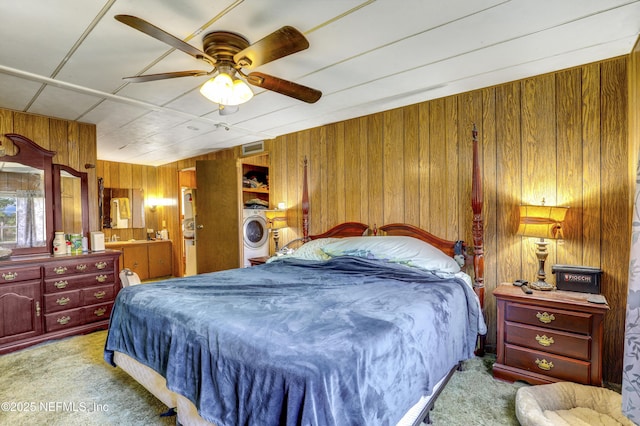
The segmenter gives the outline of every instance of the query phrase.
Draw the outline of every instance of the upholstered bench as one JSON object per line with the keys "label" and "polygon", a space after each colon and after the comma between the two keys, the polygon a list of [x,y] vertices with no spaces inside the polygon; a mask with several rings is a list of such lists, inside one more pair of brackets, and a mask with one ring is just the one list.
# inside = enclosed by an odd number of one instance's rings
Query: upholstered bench
{"label": "upholstered bench", "polygon": [[621,411],[621,395],[609,389],[566,382],[560,382],[544,385],[521,387],[516,394],[516,415],[522,426],[555,426],[559,425],[584,426],[598,425],[611,426],[617,425],[630,426],[635,426]]}

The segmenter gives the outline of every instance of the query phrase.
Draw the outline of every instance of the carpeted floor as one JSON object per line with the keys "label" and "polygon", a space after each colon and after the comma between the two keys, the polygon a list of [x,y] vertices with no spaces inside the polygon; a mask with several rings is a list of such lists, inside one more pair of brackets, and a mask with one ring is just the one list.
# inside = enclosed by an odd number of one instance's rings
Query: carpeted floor
{"label": "carpeted floor", "polygon": [[[47,343],[10,354],[0,356],[0,425],[58,425],[65,426],[84,425],[175,425],[175,417],[161,418],[160,414],[165,412],[167,408],[120,369],[112,367],[103,361],[102,355],[106,333],[103,331]],[[518,425],[514,409],[515,393],[522,384],[508,384],[494,380],[491,375],[492,356],[466,361],[463,371],[456,372],[439,398],[431,415],[433,424],[452,426],[482,425],[493,426]]]}

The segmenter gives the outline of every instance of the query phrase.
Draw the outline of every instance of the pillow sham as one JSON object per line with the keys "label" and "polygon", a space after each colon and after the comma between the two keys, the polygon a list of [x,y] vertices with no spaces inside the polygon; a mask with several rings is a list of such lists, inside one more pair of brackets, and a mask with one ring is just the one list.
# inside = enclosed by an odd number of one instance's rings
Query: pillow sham
{"label": "pillow sham", "polygon": [[346,255],[381,260],[408,265],[431,271],[437,271],[454,273],[460,271],[460,267],[456,261],[437,248],[421,240],[407,236],[365,236],[363,237],[349,237],[341,238],[322,247],[322,252],[331,257],[342,256]]}

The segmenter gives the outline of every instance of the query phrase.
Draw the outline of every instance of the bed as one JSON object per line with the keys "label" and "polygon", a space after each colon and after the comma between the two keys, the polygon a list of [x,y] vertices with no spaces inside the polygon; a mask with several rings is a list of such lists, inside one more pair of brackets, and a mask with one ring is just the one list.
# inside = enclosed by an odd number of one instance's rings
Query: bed
{"label": "bed", "polygon": [[[467,250],[462,242],[444,240],[406,223],[381,226],[372,237],[367,225],[349,221],[318,235],[308,235],[308,200],[305,169],[303,193],[303,245],[292,254],[278,257],[263,265],[175,279],[122,289],[113,308],[104,356],[106,361],[125,370],[170,408],[177,408],[178,424],[189,425],[417,425],[427,418],[433,402],[460,362],[481,351],[486,328],[482,314],[482,243],[480,214],[474,206],[474,280],[461,270],[453,256],[464,256]],[[472,205],[482,205],[476,183],[477,157],[476,133],[474,128],[474,180]]]}

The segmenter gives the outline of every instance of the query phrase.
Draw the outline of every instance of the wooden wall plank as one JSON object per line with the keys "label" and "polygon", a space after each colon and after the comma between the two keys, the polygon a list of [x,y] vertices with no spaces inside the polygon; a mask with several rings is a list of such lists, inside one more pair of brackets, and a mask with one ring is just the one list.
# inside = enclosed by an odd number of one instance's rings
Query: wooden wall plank
{"label": "wooden wall plank", "polygon": [[361,153],[359,149],[354,148],[360,145],[360,127],[359,120],[354,119],[352,120],[346,120],[344,128],[345,132],[344,143],[344,173],[345,195],[345,221],[367,221],[361,215],[361,190],[362,186],[361,179],[362,175],[366,176],[366,169],[365,165],[361,163]]}
{"label": "wooden wall plank", "polygon": [[404,204],[405,200],[404,191],[404,179],[403,130],[403,109],[394,109],[383,113],[383,189],[384,223],[404,222]]}
{"label": "wooden wall plank", "polygon": [[419,105],[415,105],[404,108],[404,121],[403,125],[404,133],[403,155],[404,161],[404,181],[403,185],[404,191],[404,222],[416,224],[420,224],[420,206],[422,198],[420,191],[420,154],[419,119]]}
{"label": "wooden wall plank", "polygon": [[430,126],[429,130],[430,138],[430,164],[429,187],[430,195],[429,222],[432,230],[441,230],[443,238],[446,232],[447,226],[446,214],[444,217],[442,212],[448,212],[447,206],[450,195],[448,191],[447,182],[447,176],[449,164],[447,164],[446,147],[446,135],[445,104],[444,99],[439,99],[434,101],[430,102]]}
{"label": "wooden wall plank", "polygon": [[[461,198],[460,181],[459,143],[458,128],[458,97],[449,97],[445,99],[445,166],[446,170],[445,177],[445,186],[439,190],[444,192],[448,198],[445,204],[446,218],[445,216],[446,227],[441,235],[450,240],[456,240],[461,236],[460,230],[459,215]],[[467,205],[469,199],[462,201]]]}
{"label": "wooden wall plank", "polygon": [[[557,257],[554,263],[576,265],[581,265],[583,248],[580,239],[571,237],[582,235],[582,205],[580,201],[583,197],[582,174],[583,155],[582,144],[582,113],[581,109],[582,101],[582,75],[581,70],[576,68],[555,74],[556,87],[557,147],[557,205],[569,206],[563,231],[565,239],[557,243]],[[548,272],[549,282],[556,282],[549,267]],[[564,244],[566,240],[571,240],[571,244]]]}
{"label": "wooden wall plank", "polygon": [[430,184],[431,165],[430,156],[431,143],[429,122],[430,112],[430,103],[426,102],[419,105],[419,167],[420,175],[419,173],[420,213],[420,219],[417,225],[424,229],[431,229],[430,222],[431,197]]}
{"label": "wooden wall plank", "polygon": [[599,189],[601,185],[601,131],[600,118],[601,114],[600,103],[600,64],[591,64],[582,68],[582,141],[583,159],[582,170],[583,188],[581,201],[582,207],[582,235],[570,234],[575,238],[580,238],[583,246],[582,260],[580,264],[588,266],[597,266],[601,264],[601,220],[602,216],[601,205],[601,193]]}
{"label": "wooden wall plank", "polygon": [[383,168],[384,158],[383,160],[384,144],[382,130],[384,121],[381,113],[371,115],[367,117],[367,138],[366,140],[368,152],[368,171],[369,203],[370,209],[368,226],[372,227],[384,225],[384,191],[383,180],[384,182]]}

